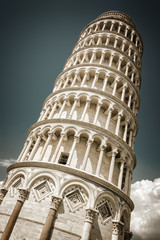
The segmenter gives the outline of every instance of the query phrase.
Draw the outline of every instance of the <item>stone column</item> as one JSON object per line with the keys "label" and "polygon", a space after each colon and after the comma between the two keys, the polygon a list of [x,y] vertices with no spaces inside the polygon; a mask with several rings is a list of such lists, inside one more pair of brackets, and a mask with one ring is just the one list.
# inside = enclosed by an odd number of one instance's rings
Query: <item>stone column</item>
{"label": "stone column", "polygon": [[82,165],[80,169],[83,170],[85,169],[88,158],[89,153],[91,146],[91,145],[93,142],[93,140],[89,139],[87,143],[87,146],[83,161]]}
{"label": "stone column", "polygon": [[0,190],[0,206],[4,198],[8,191],[8,190],[2,187]]}
{"label": "stone column", "polygon": [[103,84],[102,92],[103,91],[107,90],[106,89],[107,82],[109,77],[109,74],[106,74]]}
{"label": "stone column", "polygon": [[78,75],[78,71],[76,71],[73,81],[71,85],[71,87],[73,87],[76,81]]}
{"label": "stone column", "polygon": [[102,163],[104,152],[104,151],[106,147],[105,145],[100,145],[100,152],[97,166],[96,171],[96,175],[99,176],[100,171]]}
{"label": "stone column", "polygon": [[107,46],[109,42],[110,38],[107,36],[105,44],[105,46]]}
{"label": "stone column", "polygon": [[131,81],[133,82],[134,81],[135,71],[133,71],[131,77]]}
{"label": "stone column", "polygon": [[130,68],[130,63],[127,63],[126,66],[125,75],[128,76],[129,66]]}
{"label": "stone column", "polygon": [[109,172],[108,181],[111,182],[112,182],[113,173],[114,171],[115,159],[118,152],[117,153],[117,149],[116,149],[112,151],[111,159]]}
{"label": "stone column", "polygon": [[67,163],[67,165],[70,165],[73,154],[77,143],[79,139],[79,137],[78,136],[74,136],[74,139],[71,150],[70,149],[69,157]]}
{"label": "stone column", "polygon": [[128,166],[127,165],[126,171],[125,182],[124,187],[124,191],[127,195],[128,190],[129,178],[130,167]]}
{"label": "stone column", "polygon": [[88,53],[89,52],[85,51],[82,59],[81,63],[82,65],[84,61],[86,57],[86,56]]}
{"label": "stone column", "polygon": [[86,101],[86,105],[85,105],[82,115],[81,120],[82,122],[85,118],[85,115],[90,103],[90,100],[88,98]]}
{"label": "stone column", "polygon": [[71,119],[74,111],[77,104],[78,98],[76,96],[74,99],[74,102],[70,112],[69,117]]}
{"label": "stone column", "polygon": [[118,47],[117,46],[118,40],[120,38],[116,37],[115,40],[114,44],[114,48]]}
{"label": "stone column", "polygon": [[29,139],[28,145],[27,146],[23,154],[21,159],[18,160],[21,162],[23,162],[24,161],[29,150],[32,144],[32,139]]}
{"label": "stone column", "polygon": [[40,142],[41,138],[41,134],[38,134],[38,137],[32,150],[28,160],[30,160],[28,161],[32,160],[35,154],[35,152],[36,152]]}
{"label": "stone column", "polygon": [[112,240],[119,240],[120,237],[123,229],[123,223],[116,221],[112,221],[113,225],[112,226]]}
{"label": "stone column", "polygon": [[83,81],[82,79],[81,87],[83,87],[88,75],[88,70],[86,70],[84,74]]}
{"label": "stone column", "polygon": [[127,37],[128,32],[129,28],[130,27],[126,27],[125,32],[125,37]]}
{"label": "stone column", "polygon": [[92,85],[92,88],[94,88],[97,81],[98,80],[99,72],[96,72],[95,75]]}
{"label": "stone column", "polygon": [[117,31],[119,34],[122,26],[121,22],[118,27],[118,31]]}
{"label": "stone column", "polygon": [[56,158],[59,151],[64,137],[64,133],[61,133],[61,136],[59,140],[54,154],[52,162],[55,162],[55,159],[57,164],[58,162],[58,158],[56,161]]}
{"label": "stone column", "polygon": [[113,29],[113,27],[115,23],[114,20],[111,24],[110,31],[114,30]]}
{"label": "stone column", "polygon": [[132,30],[131,35],[131,41],[133,41],[133,39],[135,32],[136,31]]}
{"label": "stone column", "polygon": [[7,240],[9,239],[13,229],[15,225],[20,212],[24,202],[26,199],[28,195],[28,191],[25,189],[19,189],[19,197],[14,208],[12,213],[9,218],[8,222],[2,235],[1,240]]}
{"label": "stone column", "polygon": [[96,57],[96,51],[93,51],[89,64],[90,62],[91,64]]}
{"label": "stone column", "polygon": [[53,226],[54,221],[56,216],[57,211],[60,205],[62,199],[60,197],[52,196],[52,201],[48,215],[44,224],[44,226],[40,237],[39,240],[48,240],[50,239]]}
{"label": "stone column", "polygon": [[112,65],[112,63],[114,55],[113,52],[110,57],[109,63],[109,67],[113,66]]}
{"label": "stone column", "polygon": [[43,156],[44,156],[47,148],[50,142],[52,137],[52,133],[50,132],[48,132],[48,137],[45,143],[41,153],[39,161],[42,161]]}
{"label": "stone column", "polygon": [[61,108],[59,113],[58,118],[60,118],[63,111],[65,107],[67,99],[66,101],[66,98],[64,98],[64,101]]}
{"label": "stone column", "polygon": [[121,190],[123,176],[123,173],[125,161],[126,160],[122,159],[121,162],[119,175],[118,182],[118,188],[120,188]]}
{"label": "stone column", "polygon": [[64,84],[63,88],[65,88],[67,85],[69,78],[69,76],[71,75],[67,74],[67,77]]}
{"label": "stone column", "polygon": [[119,83],[119,79],[117,77],[114,82],[114,86],[113,89],[112,94],[114,97],[116,92],[118,81]]}
{"label": "stone column", "polygon": [[98,40],[96,45],[100,45],[102,42],[101,35],[98,39]]}
{"label": "stone column", "polygon": [[101,58],[99,64],[102,64],[103,60],[104,62],[105,52],[102,52]]}
{"label": "stone column", "polygon": [[125,52],[124,51],[126,43],[126,41],[124,39],[121,47],[121,51]]}
{"label": "stone column", "polygon": [[118,65],[117,70],[120,71],[121,69],[121,64],[123,60],[123,58],[121,57],[118,62]]}
{"label": "stone column", "polygon": [[128,56],[132,56],[131,55],[132,46],[129,47]]}
{"label": "stone column", "polygon": [[123,113],[121,112],[119,113],[118,114],[117,125],[116,126],[115,135],[117,135],[118,137],[120,128],[121,119],[123,115]]}
{"label": "stone column", "polygon": [[97,212],[95,209],[89,209],[91,208],[87,209],[86,210],[86,214],[85,221],[83,229],[83,231],[82,235],[81,240],[89,240],[89,238],[93,222],[95,216]]}
{"label": "stone column", "polygon": [[112,112],[114,109],[111,105],[108,110],[108,114],[105,126],[105,129],[108,130],[110,121],[111,119]]}
{"label": "stone column", "polygon": [[133,92],[129,92],[128,107],[129,107],[130,109],[131,103]]}
{"label": "stone column", "polygon": [[122,101],[124,101],[125,93],[126,90],[128,86],[127,84],[124,84],[122,89],[121,100]]}
{"label": "stone column", "polygon": [[127,138],[127,134],[129,122],[128,119],[125,123],[125,125],[123,137],[123,141],[125,141],[125,143]]}
{"label": "stone column", "polygon": [[57,106],[57,101],[55,101],[54,105],[49,115],[48,119],[52,119]]}
{"label": "stone column", "polygon": [[104,22],[102,29],[102,31],[104,31],[106,26],[107,22]]}
{"label": "stone column", "polygon": [[42,118],[42,120],[46,120],[45,119],[51,106],[49,105],[48,105],[46,110]]}
{"label": "stone column", "polygon": [[96,111],[94,119],[93,124],[96,124],[99,112],[102,105],[102,104],[103,103],[99,102],[98,101]]}
{"label": "stone column", "polygon": [[133,129],[131,129],[129,135],[129,145],[131,148],[132,144],[132,141]]}

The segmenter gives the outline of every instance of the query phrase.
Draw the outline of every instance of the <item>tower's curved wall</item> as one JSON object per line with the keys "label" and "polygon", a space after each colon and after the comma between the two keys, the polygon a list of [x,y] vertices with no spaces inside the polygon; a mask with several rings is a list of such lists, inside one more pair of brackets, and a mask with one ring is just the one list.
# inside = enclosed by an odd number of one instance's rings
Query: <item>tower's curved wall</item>
{"label": "tower's curved wall", "polygon": [[[38,120],[29,130],[27,140],[16,164],[11,165],[8,169],[8,174],[4,182],[0,197],[1,201],[0,212],[0,233],[3,239],[7,222],[12,216],[12,211],[16,203],[19,189],[23,189],[27,192],[9,239],[23,239],[27,240],[32,239],[39,240],[46,239],[43,234],[48,234],[51,239],[61,240],[65,239],[100,240],[122,240],[132,238],[129,230],[130,220],[130,214],[133,209],[133,204],[130,198],[130,188],[133,170],[136,164],[136,158],[133,150],[135,138],[138,130],[138,125],[136,116],[140,105],[139,90],[141,83],[140,73],[142,52],[143,48],[142,41],[132,20],[125,14],[115,11],[110,11],[102,15],[88,25],[82,32],[76,45],[66,63],[62,72],[55,81],[53,92],[48,96],[43,105],[42,111]],[[56,212],[48,233],[46,233],[49,208]],[[61,199],[55,207],[50,203]]]}

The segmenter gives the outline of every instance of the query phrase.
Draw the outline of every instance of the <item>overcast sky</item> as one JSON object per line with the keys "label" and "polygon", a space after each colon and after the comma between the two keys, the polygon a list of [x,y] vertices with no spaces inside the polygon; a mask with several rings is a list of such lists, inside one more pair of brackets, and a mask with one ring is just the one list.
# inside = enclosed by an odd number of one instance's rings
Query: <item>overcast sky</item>
{"label": "overcast sky", "polygon": [[[137,158],[137,165],[134,173],[133,198],[144,201],[143,194],[145,190],[149,196],[153,195],[153,201],[156,201],[152,192],[157,181],[153,179],[160,177],[159,144],[160,120],[160,80],[159,76],[160,34],[159,29],[160,23],[158,1],[144,1],[136,0],[132,1],[126,0],[123,1],[119,0],[109,1],[105,0],[57,1],[40,1],[5,0],[0,2],[0,29],[1,33],[0,56],[1,61],[0,68],[1,81],[0,108],[1,112],[0,123],[0,180],[3,180],[6,175],[6,167],[14,162],[20,153],[26,138],[29,127],[37,121],[45,98],[51,93],[56,78],[61,72],[65,63],[78,39],[80,33],[87,24],[96,18],[101,14],[109,10],[117,10],[122,11],[130,16],[136,24],[137,29],[140,33],[144,44],[143,64],[142,73],[142,83],[140,92],[141,100],[141,107],[138,115],[139,127],[139,131],[136,138],[135,151]],[[143,239],[147,240],[147,237],[138,237],[138,230],[134,229],[137,233],[135,240]],[[146,206],[152,203],[151,198],[146,198]],[[151,240],[159,239],[152,235]],[[149,225],[143,225],[146,230]],[[150,188],[150,193],[145,189]],[[160,178],[157,183],[160,185]],[[143,189],[138,192],[136,189]]]}

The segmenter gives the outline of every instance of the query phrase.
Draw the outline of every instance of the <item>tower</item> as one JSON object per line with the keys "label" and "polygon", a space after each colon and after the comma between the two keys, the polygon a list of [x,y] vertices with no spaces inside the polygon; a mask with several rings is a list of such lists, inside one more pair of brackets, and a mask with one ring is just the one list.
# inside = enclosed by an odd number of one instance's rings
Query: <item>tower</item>
{"label": "tower", "polygon": [[126,14],[116,11],[110,11],[101,15],[85,27],[71,55],[68,59],[61,74],[57,77],[53,91],[45,101],[38,121],[30,127],[24,147],[16,163],[9,167],[7,176],[2,186],[0,194],[0,232],[1,240],[25,239],[42,240],[53,239],[62,240],[66,239],[77,240],[131,240],[130,223],[130,215],[133,208],[133,203],[130,198],[130,188],[133,170],[136,164],[136,158],[133,150],[135,137],[138,129],[136,115],[138,111],[140,102],[139,96],[141,61],[143,47],[141,39],[132,20]]}

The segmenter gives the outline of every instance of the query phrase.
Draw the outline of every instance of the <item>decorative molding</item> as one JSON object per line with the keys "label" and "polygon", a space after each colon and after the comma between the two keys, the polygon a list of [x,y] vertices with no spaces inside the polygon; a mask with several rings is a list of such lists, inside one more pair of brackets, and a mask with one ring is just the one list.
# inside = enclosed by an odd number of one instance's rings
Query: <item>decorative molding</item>
{"label": "decorative molding", "polygon": [[21,202],[24,202],[28,196],[29,192],[28,190],[21,188],[18,189],[19,193],[19,196],[17,200]]}
{"label": "decorative molding", "polygon": [[87,210],[86,208],[86,213],[85,220],[86,222],[93,223],[94,218],[97,212],[97,210],[89,208]]}
{"label": "decorative molding", "polygon": [[87,180],[86,179],[92,182],[97,182],[95,183],[105,188],[110,190],[123,200],[128,204],[131,211],[134,209],[134,205],[132,200],[121,190],[116,186],[109,182],[103,179],[92,174],[90,174],[86,172],[79,169],[76,169],[66,165],[57,164],[55,163],[39,162],[35,162],[31,161],[33,162],[21,162],[10,165],[7,169],[7,173],[8,172],[16,168],[32,167],[41,168],[52,169],[72,174],[79,177],[80,175],[83,179]]}
{"label": "decorative molding", "polygon": [[61,197],[53,196],[52,195],[52,200],[50,208],[55,210],[56,211],[57,211],[61,203],[62,199]]}

